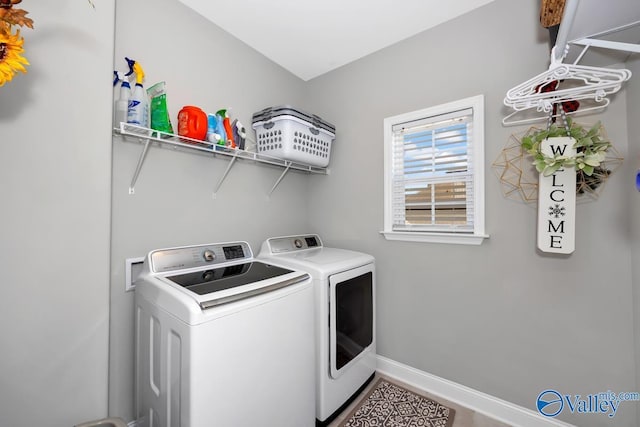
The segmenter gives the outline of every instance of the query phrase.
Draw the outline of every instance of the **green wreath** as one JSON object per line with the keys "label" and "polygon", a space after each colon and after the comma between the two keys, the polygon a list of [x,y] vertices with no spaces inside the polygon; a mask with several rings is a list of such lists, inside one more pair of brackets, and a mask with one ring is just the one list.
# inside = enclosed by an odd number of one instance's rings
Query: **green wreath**
{"label": "green wreath", "polygon": [[[612,146],[610,142],[604,139],[600,132],[601,126],[599,121],[588,130],[567,118],[567,125],[569,129],[569,136],[565,127],[552,124],[548,129],[542,130],[534,129],[529,133],[522,137],[521,146],[526,152],[534,158],[533,162],[538,172],[547,177],[563,167],[575,167],[577,173],[582,173],[590,177],[596,171],[600,169],[600,164],[605,160],[607,150]],[[549,156],[541,152],[541,142],[548,138],[570,136],[576,140],[574,147],[576,151],[576,156],[564,156],[560,154]]]}

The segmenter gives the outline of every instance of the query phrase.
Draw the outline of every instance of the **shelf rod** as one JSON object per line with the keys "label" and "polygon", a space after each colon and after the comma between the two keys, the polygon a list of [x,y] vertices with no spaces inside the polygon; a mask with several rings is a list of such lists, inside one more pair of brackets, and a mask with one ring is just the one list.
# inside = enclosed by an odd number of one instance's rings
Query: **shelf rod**
{"label": "shelf rod", "polygon": [[215,199],[217,193],[221,186],[223,182],[226,178],[230,170],[237,159],[237,156],[233,156],[232,160],[228,164],[226,169],[222,176],[218,182],[215,189],[213,193],[213,198]]}
{"label": "shelf rod", "polygon": [[133,176],[130,184],[129,191],[130,196],[135,193],[135,185],[137,181],[140,172],[146,156],[151,140],[147,138],[144,145],[143,150],[140,156]]}
{"label": "shelf rod", "polygon": [[640,53],[640,44],[619,42],[589,38],[585,38],[573,41],[572,43],[585,46],[590,46],[615,50],[625,51],[633,53]]}
{"label": "shelf rod", "polygon": [[278,179],[273,186],[270,192],[269,193],[269,198],[271,195],[282,180],[289,170],[291,166],[291,163],[287,163],[287,165],[286,167]]}

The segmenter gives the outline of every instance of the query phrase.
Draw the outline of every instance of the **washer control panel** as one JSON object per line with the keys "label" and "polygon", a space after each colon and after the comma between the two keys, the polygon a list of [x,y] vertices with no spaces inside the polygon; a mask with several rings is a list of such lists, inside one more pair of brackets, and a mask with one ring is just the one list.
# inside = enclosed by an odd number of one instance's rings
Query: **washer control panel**
{"label": "washer control panel", "polygon": [[232,242],[221,244],[213,244],[174,248],[156,250],[150,253],[151,269],[154,272],[163,272],[179,270],[183,270],[205,266],[216,265],[231,261],[252,259],[253,255],[249,245],[245,242]]}
{"label": "washer control panel", "polygon": [[298,236],[294,236],[278,237],[269,239],[265,242],[268,247],[268,251],[273,254],[283,253],[301,250],[304,250],[322,247],[322,241],[318,235],[302,235]]}

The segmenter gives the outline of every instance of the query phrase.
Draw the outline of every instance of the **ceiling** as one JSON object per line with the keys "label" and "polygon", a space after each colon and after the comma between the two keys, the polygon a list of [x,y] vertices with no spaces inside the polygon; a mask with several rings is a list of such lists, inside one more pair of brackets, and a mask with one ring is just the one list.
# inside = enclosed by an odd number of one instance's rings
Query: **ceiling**
{"label": "ceiling", "polygon": [[392,3],[386,0],[213,0],[178,0],[305,81],[323,74],[486,4],[495,0],[398,0]]}

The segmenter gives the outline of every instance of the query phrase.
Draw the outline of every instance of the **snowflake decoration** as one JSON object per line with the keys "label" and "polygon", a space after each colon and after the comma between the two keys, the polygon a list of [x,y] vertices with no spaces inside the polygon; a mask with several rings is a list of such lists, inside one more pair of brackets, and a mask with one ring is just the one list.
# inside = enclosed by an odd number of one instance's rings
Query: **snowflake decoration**
{"label": "snowflake decoration", "polygon": [[549,215],[558,218],[565,215],[565,207],[560,207],[559,203],[554,205],[555,206],[550,206],[549,209]]}

